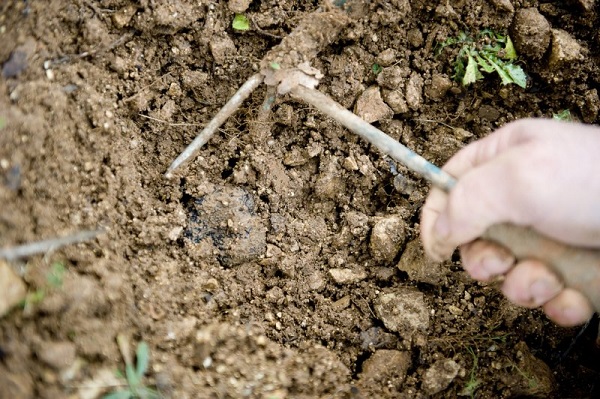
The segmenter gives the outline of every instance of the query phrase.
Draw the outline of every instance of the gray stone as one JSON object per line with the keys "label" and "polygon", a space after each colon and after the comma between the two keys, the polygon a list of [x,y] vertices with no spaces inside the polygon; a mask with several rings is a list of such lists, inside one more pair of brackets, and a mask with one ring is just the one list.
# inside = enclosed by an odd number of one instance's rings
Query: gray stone
{"label": "gray stone", "polygon": [[452,359],[443,359],[435,362],[423,375],[422,387],[426,393],[433,395],[447,389],[450,384],[457,375],[460,370],[460,366]]}
{"label": "gray stone", "polygon": [[402,218],[396,215],[392,215],[387,217],[379,219],[375,224],[372,230],[370,239],[369,248],[371,253],[375,259],[380,262],[390,262],[396,257],[405,239],[406,231],[405,223]]}
{"label": "gray stone", "polygon": [[363,280],[368,276],[365,270],[358,268],[359,269],[339,268],[333,268],[329,269],[329,273],[333,280],[338,284],[350,284],[358,282]]}
{"label": "gray stone", "polygon": [[417,332],[425,332],[429,326],[429,310],[426,304],[422,293],[413,289],[407,288],[402,288],[398,290],[382,294],[375,300],[374,305],[375,312],[377,316],[389,330],[400,333],[403,337],[408,338]]}
{"label": "gray stone", "polygon": [[549,66],[552,68],[560,67],[583,59],[583,51],[581,46],[574,37],[572,37],[567,31],[556,29],[552,29],[552,46],[549,61]]}
{"label": "gray stone", "polygon": [[393,117],[393,111],[383,100],[379,88],[374,86],[365,90],[359,97],[356,103],[354,112],[360,117],[368,123],[372,123],[383,119],[387,119]]}

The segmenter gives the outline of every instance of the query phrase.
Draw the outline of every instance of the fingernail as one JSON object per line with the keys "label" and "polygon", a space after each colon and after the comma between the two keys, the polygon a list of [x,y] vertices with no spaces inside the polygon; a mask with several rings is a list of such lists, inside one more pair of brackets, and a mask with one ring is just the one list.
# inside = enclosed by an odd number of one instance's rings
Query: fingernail
{"label": "fingernail", "polygon": [[506,273],[508,269],[513,265],[514,259],[512,256],[487,256],[482,259],[482,268],[491,276]]}
{"label": "fingernail", "polygon": [[539,279],[530,284],[530,292],[532,300],[535,306],[540,306],[547,302],[558,294],[562,289],[561,285],[555,282],[550,281],[546,279]]}
{"label": "fingernail", "polygon": [[450,227],[448,217],[443,212],[437,219],[434,228],[434,233],[439,240],[444,240],[448,238],[450,234]]}

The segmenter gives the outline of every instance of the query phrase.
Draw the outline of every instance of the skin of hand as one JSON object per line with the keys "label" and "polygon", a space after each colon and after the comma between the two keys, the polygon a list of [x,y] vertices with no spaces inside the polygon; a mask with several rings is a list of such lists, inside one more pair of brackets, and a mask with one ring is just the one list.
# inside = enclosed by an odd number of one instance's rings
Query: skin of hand
{"label": "skin of hand", "polygon": [[546,314],[559,325],[571,326],[583,323],[593,315],[593,308],[587,299],[579,292],[563,286],[558,277],[539,261],[525,260],[515,263],[514,257],[506,250],[489,242],[476,239],[491,225],[504,222],[530,227],[547,236],[572,245],[600,248],[600,128],[581,124],[542,119],[523,119],[508,124],[482,139],[469,144],[450,159],[443,169],[457,178],[457,185],[448,193],[436,188],[430,192],[421,214],[421,236],[426,253],[435,260],[442,260],[451,256],[455,248],[459,246],[464,268],[475,280],[486,281],[495,276],[505,275],[502,290],[508,299],[519,305],[533,308],[541,306]]}

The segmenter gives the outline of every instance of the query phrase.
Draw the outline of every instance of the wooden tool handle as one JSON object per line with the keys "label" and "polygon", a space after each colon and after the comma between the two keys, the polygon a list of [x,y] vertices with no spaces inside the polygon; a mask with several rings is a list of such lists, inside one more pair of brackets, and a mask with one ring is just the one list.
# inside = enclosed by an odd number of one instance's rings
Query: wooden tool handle
{"label": "wooden tool handle", "polygon": [[596,312],[600,312],[600,250],[572,246],[564,244],[542,235],[531,229],[510,224],[498,224],[491,227],[484,233],[483,238],[501,245],[508,249],[519,259],[537,259],[548,265],[564,281],[565,285],[584,294],[591,303]]}

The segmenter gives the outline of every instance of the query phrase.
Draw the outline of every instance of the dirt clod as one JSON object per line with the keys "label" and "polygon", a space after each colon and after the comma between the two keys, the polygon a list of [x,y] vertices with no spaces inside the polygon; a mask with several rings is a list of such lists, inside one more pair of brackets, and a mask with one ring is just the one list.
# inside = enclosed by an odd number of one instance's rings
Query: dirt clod
{"label": "dirt clod", "polygon": [[398,269],[407,273],[410,279],[418,282],[422,282],[432,284],[439,284],[443,282],[448,270],[447,265],[441,262],[436,262],[428,258],[425,254],[422,248],[421,241],[417,239],[409,242],[406,246],[397,265]]}
{"label": "dirt clod", "polygon": [[399,289],[379,295],[374,304],[374,308],[378,317],[389,330],[400,333],[405,338],[411,337],[413,333],[426,331],[429,326],[429,310],[426,304],[422,293],[412,289],[407,288],[405,289]]}
{"label": "dirt clod", "polygon": [[392,215],[388,217],[382,218],[376,221],[371,233],[369,245],[370,251],[374,258],[382,262],[389,262],[393,260],[398,253],[405,239],[405,224],[401,217]]}
{"label": "dirt clod", "polygon": [[370,87],[362,93],[356,102],[354,112],[363,119],[370,123],[393,117],[393,110],[383,101],[379,87]]}
{"label": "dirt clod", "polygon": [[511,37],[518,53],[526,57],[533,59],[539,59],[543,57],[549,47],[551,39],[551,28],[549,23],[543,15],[539,12],[537,8],[526,8],[518,11],[515,16],[511,29]]}
{"label": "dirt clod", "polygon": [[453,359],[443,359],[437,361],[429,368],[425,372],[423,376],[423,388],[428,394],[433,395],[438,393],[448,388],[451,383],[458,374],[460,367]]}
{"label": "dirt clod", "polygon": [[584,56],[582,48],[575,38],[571,36],[568,32],[558,29],[552,29],[552,46],[549,60],[549,64],[552,68],[556,68],[582,60]]}

